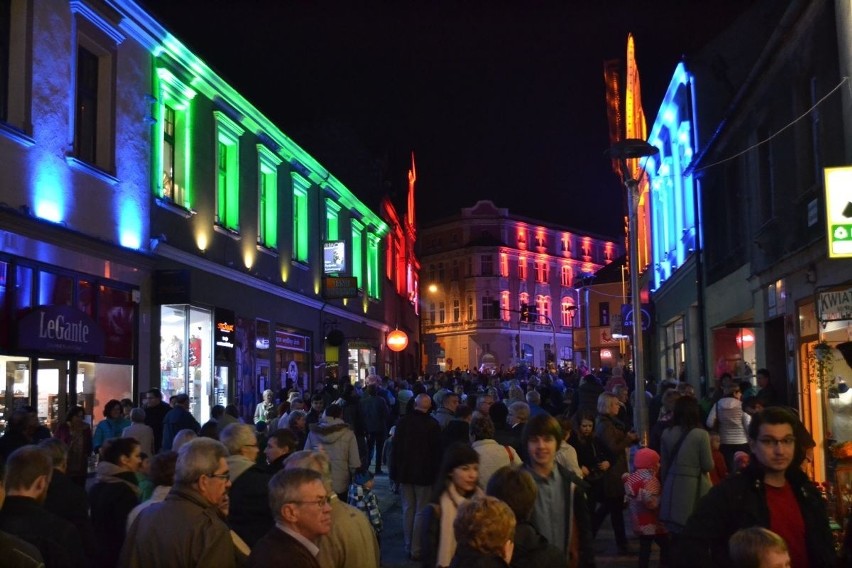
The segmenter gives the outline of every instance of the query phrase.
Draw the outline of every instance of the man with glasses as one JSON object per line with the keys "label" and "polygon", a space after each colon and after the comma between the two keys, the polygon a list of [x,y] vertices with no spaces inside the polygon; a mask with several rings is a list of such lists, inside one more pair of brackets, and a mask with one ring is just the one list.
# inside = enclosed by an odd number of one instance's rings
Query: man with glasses
{"label": "man with glasses", "polygon": [[145,568],[155,566],[168,566],[172,568],[191,568],[202,566],[221,568],[234,568],[236,564],[236,553],[228,527],[222,519],[220,510],[227,497],[227,492],[231,485],[227,461],[228,451],[219,441],[198,437],[181,447],[176,461],[174,484],[165,500],[143,510],[128,529],[119,564],[123,568]]}
{"label": "man with glasses", "polygon": [[835,565],[835,557],[828,517],[820,493],[800,468],[805,456],[802,442],[808,435],[797,416],[788,408],[769,407],[754,415],[748,429],[749,445],[754,459],[742,473],[728,478],[712,489],[699,503],[676,547],[674,558],[676,566],[732,566],[728,551],[728,540],[736,531],[753,526],[760,526],[781,535],[787,544],[793,566],[823,567]]}
{"label": "man with glasses", "polygon": [[154,435],[154,452],[158,453],[162,444],[164,419],[167,413],[171,410],[171,406],[163,400],[162,392],[157,388],[153,388],[146,392],[144,398],[145,424],[152,428]]}
{"label": "man with glasses", "polygon": [[293,568],[321,568],[316,556],[319,552],[318,540],[332,530],[332,519],[331,494],[327,491],[320,473],[310,469],[300,468],[292,468],[276,473],[269,482],[269,506],[275,518],[275,526],[262,537],[252,549],[249,559],[249,567],[287,566]]}

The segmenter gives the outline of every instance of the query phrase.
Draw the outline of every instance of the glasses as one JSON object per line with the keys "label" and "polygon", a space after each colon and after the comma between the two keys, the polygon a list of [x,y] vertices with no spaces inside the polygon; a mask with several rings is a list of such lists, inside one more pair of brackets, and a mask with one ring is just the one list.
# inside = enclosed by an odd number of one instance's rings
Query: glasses
{"label": "glasses", "polygon": [[230,472],[226,471],[225,473],[219,474],[214,473],[212,474],[203,474],[211,478],[216,478],[227,481],[228,480],[230,476]]}
{"label": "glasses", "polygon": [[332,497],[331,495],[326,495],[313,500],[292,501],[288,501],[287,503],[299,505],[306,505],[313,504],[319,507],[323,507],[326,505],[330,504]]}
{"label": "glasses", "polygon": [[785,448],[791,448],[795,443],[795,437],[786,437],[782,439],[777,439],[770,437],[762,437],[757,439],[759,443],[766,448],[780,447]]}

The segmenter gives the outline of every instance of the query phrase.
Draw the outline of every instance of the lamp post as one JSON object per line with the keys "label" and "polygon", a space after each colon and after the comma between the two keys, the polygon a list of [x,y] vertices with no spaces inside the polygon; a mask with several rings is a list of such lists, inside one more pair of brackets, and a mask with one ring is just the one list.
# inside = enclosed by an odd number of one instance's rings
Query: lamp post
{"label": "lamp post", "polygon": [[638,225],[639,179],[645,174],[641,170],[635,179],[626,161],[655,155],[660,151],[645,141],[637,139],[626,139],[611,145],[609,152],[611,159],[619,161],[624,179],[624,184],[627,191],[628,217],[629,223],[628,234],[631,301],[633,316],[633,362],[635,386],[634,395],[634,426],[642,446],[648,446],[647,412],[644,381],[642,319],[641,302],[639,286],[638,233]]}

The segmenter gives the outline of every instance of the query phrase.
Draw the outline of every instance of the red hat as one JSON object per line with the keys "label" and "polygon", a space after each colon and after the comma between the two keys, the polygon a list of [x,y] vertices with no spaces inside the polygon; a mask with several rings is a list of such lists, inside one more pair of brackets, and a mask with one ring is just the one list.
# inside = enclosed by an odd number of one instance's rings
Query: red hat
{"label": "red hat", "polygon": [[649,448],[644,448],[637,451],[634,458],[634,464],[636,469],[654,469],[660,464],[660,457],[657,452]]}

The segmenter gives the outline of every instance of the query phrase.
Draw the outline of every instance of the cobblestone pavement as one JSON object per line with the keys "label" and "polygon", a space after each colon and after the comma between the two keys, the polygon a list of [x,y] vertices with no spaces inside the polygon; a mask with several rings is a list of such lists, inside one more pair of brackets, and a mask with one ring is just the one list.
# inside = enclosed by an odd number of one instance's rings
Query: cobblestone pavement
{"label": "cobblestone pavement", "polygon": [[[420,563],[409,561],[404,551],[403,542],[402,512],[400,498],[391,492],[390,481],[386,475],[375,476],[375,488],[383,518],[384,527],[381,537],[382,568],[420,568]],[[601,527],[594,545],[596,556],[596,567],[601,568],[634,568],[638,563],[638,556],[622,556],[618,555],[613,533],[608,520]],[[657,566],[659,557],[655,545],[651,560],[651,566]],[[638,541],[635,537],[630,540],[630,547],[638,553]],[[625,520],[629,528],[629,519]]]}

